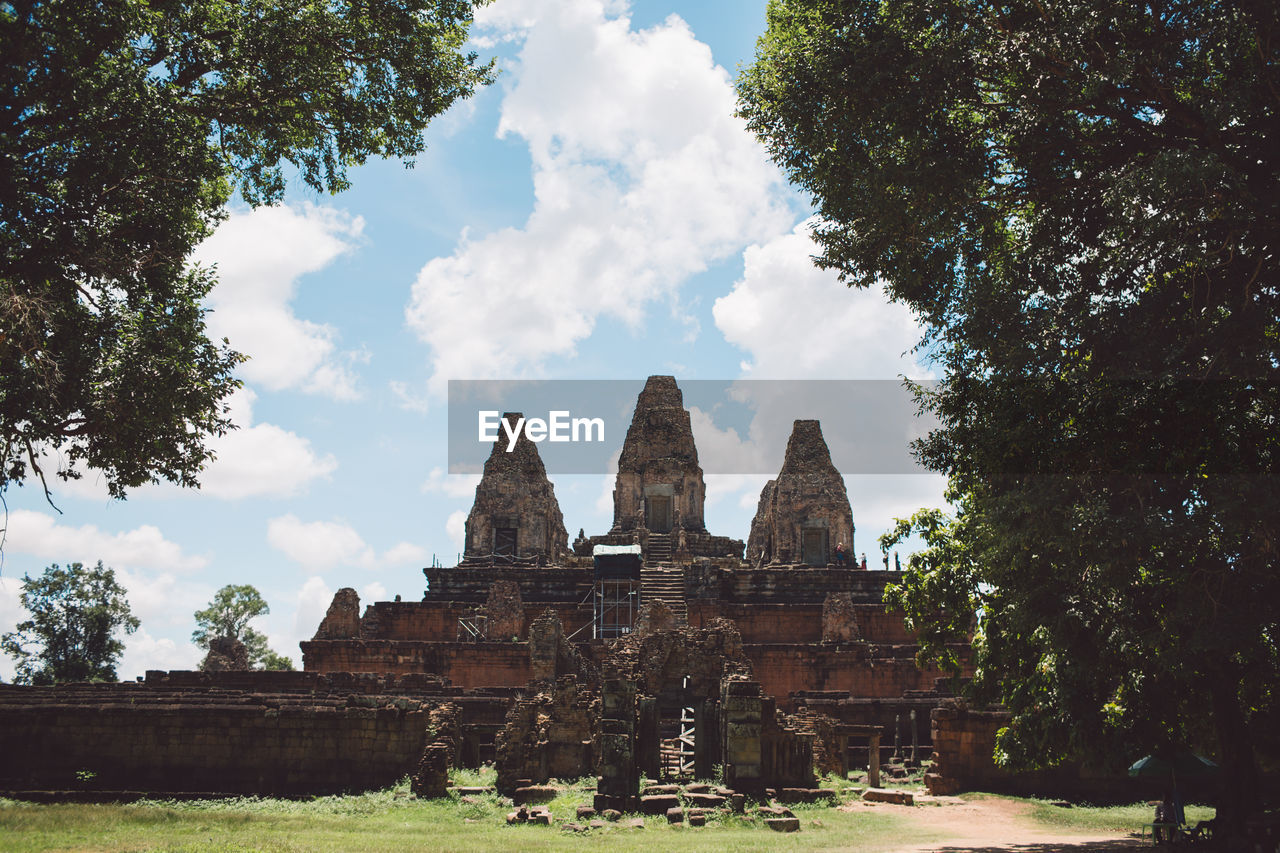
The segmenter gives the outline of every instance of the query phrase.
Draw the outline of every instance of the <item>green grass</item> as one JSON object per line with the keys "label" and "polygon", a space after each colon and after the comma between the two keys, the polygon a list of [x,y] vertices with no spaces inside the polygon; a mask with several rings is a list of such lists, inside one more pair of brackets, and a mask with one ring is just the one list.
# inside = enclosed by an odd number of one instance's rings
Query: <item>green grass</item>
{"label": "green grass", "polygon": [[[1143,824],[1152,822],[1154,815],[1154,807],[1145,803],[1103,807],[1080,805],[1069,807],[1056,806],[1045,800],[1030,799],[1025,801],[1033,805],[1028,817],[1047,827],[1067,831],[1096,832],[1120,831],[1137,833]],[[1216,813],[1214,807],[1198,805],[1187,805],[1184,810],[1187,823],[1193,827],[1198,821],[1212,819]],[[977,798],[990,795],[964,795],[965,799]]]}
{"label": "green grass", "polygon": [[[594,850],[604,843],[619,853],[652,853],[655,849],[756,851],[830,849],[881,851],[908,841],[935,841],[937,836],[912,825],[902,814],[866,812],[853,814],[819,806],[794,806],[803,831],[784,835],[737,816],[710,813],[707,827],[671,826],[661,817],[646,817],[643,831],[612,824],[604,828],[576,834],[557,826],[506,826],[505,817],[511,802],[495,795],[471,796],[472,803],[463,803],[455,792],[440,800],[415,800],[404,783],[394,788],[360,795],[294,800],[243,798],[203,801],[145,801],[128,805],[40,805],[0,799],[0,849],[7,851],[87,850],[98,851],[347,851]],[[590,803],[594,789],[593,780],[560,783],[564,790],[549,806],[558,823],[576,820],[576,806]],[[492,774],[461,773],[454,774],[456,785],[491,785]]]}

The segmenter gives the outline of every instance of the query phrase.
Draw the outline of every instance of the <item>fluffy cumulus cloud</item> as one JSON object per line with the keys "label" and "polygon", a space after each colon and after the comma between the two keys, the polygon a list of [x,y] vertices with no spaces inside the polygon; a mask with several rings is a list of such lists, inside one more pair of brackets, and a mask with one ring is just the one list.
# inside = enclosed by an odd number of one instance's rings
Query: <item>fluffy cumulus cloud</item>
{"label": "fluffy cumulus cloud", "polygon": [[818,269],[810,259],[820,251],[810,237],[808,221],[789,232],[748,248],[744,254],[744,274],[730,293],[714,302],[713,317],[724,338],[749,354],[742,366],[745,376],[762,379],[892,379],[902,374],[916,379],[930,375],[909,353],[920,339],[921,329],[904,306],[890,303],[880,289],[853,290],[838,282],[834,273]]}
{"label": "fluffy cumulus cloud", "polygon": [[114,533],[104,531],[92,524],[77,526],[60,524],[51,515],[29,510],[14,510],[9,515],[5,551],[11,554],[26,554],[45,560],[62,563],[78,561],[92,566],[98,559],[115,568],[159,569],[180,572],[191,572],[207,566],[207,557],[185,553],[180,545],[167,539],[156,526],[142,525],[132,530]]}
{"label": "fluffy cumulus cloud", "polygon": [[201,475],[201,491],[219,498],[234,499],[259,496],[292,496],[302,491],[313,481],[331,474],[338,466],[333,454],[318,455],[307,439],[273,424],[254,424],[252,409],[255,396],[251,390],[243,387],[230,398],[231,418],[240,428],[210,441],[216,458]]}
{"label": "fluffy cumulus cloud", "polygon": [[336,328],[297,317],[292,306],[299,278],[322,269],[357,245],[363,228],[363,219],[329,207],[280,205],[233,213],[198,250],[195,257],[205,264],[217,264],[219,281],[208,299],[214,311],[208,319],[212,337],[227,337],[235,348],[251,357],[241,370],[247,380],[272,390],[291,388],[351,400],[359,395],[354,367],[368,358],[361,350],[341,351],[338,347],[339,334]]}
{"label": "fluffy cumulus cloud", "polygon": [[324,521],[304,522],[291,513],[269,520],[267,535],[269,544],[306,568],[323,570],[339,566],[351,566],[366,569],[377,569],[421,563],[427,557],[424,549],[409,542],[399,542],[380,554],[366,542],[354,528],[342,521]]}
{"label": "fluffy cumulus cloud", "polygon": [[504,0],[477,11],[479,34],[523,44],[503,100],[499,134],[520,136],[529,146],[533,168],[535,206],[525,225],[462,241],[451,256],[431,260],[418,274],[406,312],[408,323],[432,349],[432,388],[441,391],[445,380],[532,372],[549,357],[570,355],[602,315],[639,325],[649,305],[663,299],[677,305],[682,280],[789,226],[792,216],[780,177],[734,112],[735,97],[729,76],[678,16],[643,31],[634,30],[622,4],[583,0]]}

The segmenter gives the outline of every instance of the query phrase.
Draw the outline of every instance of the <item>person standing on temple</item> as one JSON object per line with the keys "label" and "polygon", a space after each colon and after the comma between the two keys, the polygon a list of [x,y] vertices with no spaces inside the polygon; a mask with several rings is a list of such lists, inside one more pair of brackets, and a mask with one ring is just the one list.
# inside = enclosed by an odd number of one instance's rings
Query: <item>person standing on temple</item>
{"label": "person standing on temple", "polygon": [[867,568],[867,561],[866,557],[865,552],[861,554],[861,558],[860,569],[866,572]]}
{"label": "person standing on temple", "polygon": [[842,568],[845,566],[847,558],[847,553],[843,542],[839,542],[836,547],[835,552],[836,566]]}
{"label": "person standing on temple", "polygon": [[895,550],[894,557],[895,571],[900,572],[902,571],[901,566],[899,555],[899,552]]}

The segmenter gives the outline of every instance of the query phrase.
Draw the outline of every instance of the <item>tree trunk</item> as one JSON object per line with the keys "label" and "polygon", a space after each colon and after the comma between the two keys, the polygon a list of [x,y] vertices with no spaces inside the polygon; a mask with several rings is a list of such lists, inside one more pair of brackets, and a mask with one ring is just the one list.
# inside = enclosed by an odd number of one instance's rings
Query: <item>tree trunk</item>
{"label": "tree trunk", "polygon": [[1217,808],[1217,816],[1222,834],[1236,836],[1243,833],[1245,821],[1259,812],[1258,775],[1252,740],[1248,731],[1248,724],[1239,700],[1239,685],[1236,667],[1226,664],[1208,678],[1212,703],[1212,717],[1219,741],[1220,758],[1221,798]]}

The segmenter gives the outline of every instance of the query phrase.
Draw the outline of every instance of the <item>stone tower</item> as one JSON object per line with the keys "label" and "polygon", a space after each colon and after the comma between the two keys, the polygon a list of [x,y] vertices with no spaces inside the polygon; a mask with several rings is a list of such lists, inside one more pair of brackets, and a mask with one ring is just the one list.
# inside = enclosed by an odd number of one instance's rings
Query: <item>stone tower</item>
{"label": "stone tower", "polygon": [[650,376],[638,399],[620,457],[614,496],[614,521],[611,533],[620,533],[642,528],[654,533],[690,532],[705,533],[703,510],[705,487],[691,428],[690,413],[684,408],[682,394],[673,376]]}
{"label": "stone tower", "polygon": [[[521,431],[511,452],[507,452],[507,442],[501,438],[495,442],[476,490],[475,501],[466,523],[464,563],[488,562],[492,556],[530,560],[543,564],[559,562],[567,552],[568,538],[561,511],[535,444],[528,440]],[[503,419],[513,424],[522,416],[518,413],[504,413]]]}
{"label": "stone tower", "polygon": [[843,542],[852,562],[854,529],[851,509],[843,479],[834,466],[817,420],[796,420],[787,447],[783,465],[778,477],[765,485],[750,531],[747,547],[747,560],[757,565],[764,563],[806,563],[812,565],[826,565],[835,561],[836,544]]}

